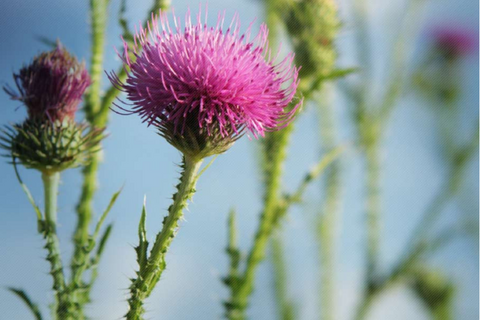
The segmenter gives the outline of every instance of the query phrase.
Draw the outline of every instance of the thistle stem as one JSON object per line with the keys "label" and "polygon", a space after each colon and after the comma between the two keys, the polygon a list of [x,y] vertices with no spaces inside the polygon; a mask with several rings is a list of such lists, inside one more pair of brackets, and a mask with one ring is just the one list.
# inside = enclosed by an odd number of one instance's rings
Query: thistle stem
{"label": "thistle stem", "polygon": [[248,305],[248,300],[253,290],[254,280],[259,263],[264,259],[267,245],[275,225],[276,215],[279,204],[283,166],[288,145],[289,138],[293,130],[292,124],[280,131],[271,133],[265,138],[264,153],[266,157],[264,161],[266,165],[265,172],[265,184],[264,207],[254,241],[246,262],[246,267],[238,287],[230,287],[231,293],[229,303],[227,303],[227,318],[231,320],[241,320],[245,319],[245,311]]}
{"label": "thistle stem", "polygon": [[[320,319],[325,320],[331,320],[335,319],[334,301],[335,293],[335,254],[336,234],[340,211],[340,206],[341,186],[340,176],[341,164],[337,161],[333,161],[327,170],[324,182],[324,199],[322,211],[319,217],[319,221],[317,236],[320,252],[320,293],[321,297],[320,304]],[[320,136],[324,153],[327,154],[337,147],[337,134],[335,126],[335,122],[334,109],[332,103],[332,86],[325,84],[320,95],[322,99],[318,101],[318,110],[320,121]]]}
{"label": "thistle stem", "polygon": [[[101,103],[101,95],[100,95],[103,59],[105,36],[107,0],[90,0],[90,9],[92,33],[92,55],[90,63],[90,74],[92,83],[86,96],[85,111],[87,120],[95,127],[100,127],[105,124],[99,124],[95,117],[99,111]],[[97,188],[96,175],[100,158],[100,153],[95,153],[92,157],[91,161],[83,170],[84,179],[81,194],[80,201],[77,207],[78,219],[77,225],[74,237],[74,241],[76,245],[72,261],[72,268],[81,263],[83,258],[82,249],[86,244],[89,234],[89,227],[92,217],[92,210],[93,196]],[[73,270],[72,275],[76,273]]]}
{"label": "thistle stem", "polygon": [[367,199],[366,200],[367,238],[367,280],[369,285],[373,283],[378,260],[379,247],[380,239],[380,220],[381,208],[380,204],[381,188],[381,181],[380,177],[381,173],[381,164],[379,142],[378,136],[376,136],[365,145],[365,157],[367,169],[366,176]]}
{"label": "thistle stem", "polygon": [[[78,219],[73,240],[75,244],[74,252],[71,263],[72,273],[73,294],[78,305],[78,315],[79,319],[83,319],[83,305],[86,304],[88,299],[77,299],[78,294],[76,291],[83,286],[82,280],[83,270],[82,266],[88,263],[85,249],[88,244],[90,225],[93,213],[93,199],[97,186],[97,172],[101,156],[101,151],[92,155],[91,162],[84,167],[83,172],[84,177],[80,199],[77,209],[77,215]],[[106,21],[108,4],[108,0],[90,0],[91,30],[91,49],[90,74],[92,83],[85,97],[85,110],[86,118],[93,128],[103,128],[106,122],[100,123],[98,115],[100,111],[102,99],[101,96],[101,81],[103,73],[103,67],[105,39]],[[88,297],[88,288],[86,294]]]}
{"label": "thistle stem", "polygon": [[45,247],[48,252],[47,260],[50,262],[50,273],[53,279],[53,289],[55,290],[56,306],[55,311],[58,319],[67,319],[65,320],[74,319],[72,312],[71,305],[66,287],[62,263],[60,255],[60,246],[58,237],[56,232],[57,210],[57,198],[60,175],[58,172],[52,173],[43,172],[42,177],[44,188],[45,210],[45,223],[43,233],[46,243]]}
{"label": "thistle stem", "polygon": [[287,264],[285,254],[285,246],[283,240],[283,233],[278,233],[272,237],[271,249],[272,253],[272,260],[274,279],[275,296],[280,320],[293,320],[295,317],[295,306],[288,295],[288,283]]}
{"label": "thistle stem", "polygon": [[197,174],[203,160],[190,159],[184,156],[183,171],[180,178],[180,182],[177,186],[177,192],[173,197],[173,203],[168,210],[168,216],[164,218],[162,230],[158,233],[149,257],[144,266],[141,266],[138,276],[134,281],[130,289],[129,310],[125,317],[129,320],[142,320],[145,310],[143,307],[144,300],[149,296],[160,277],[166,266],[165,257],[168,249],[174,237],[179,226],[179,221],[183,216],[183,210],[187,205],[187,201],[194,195],[197,178]]}

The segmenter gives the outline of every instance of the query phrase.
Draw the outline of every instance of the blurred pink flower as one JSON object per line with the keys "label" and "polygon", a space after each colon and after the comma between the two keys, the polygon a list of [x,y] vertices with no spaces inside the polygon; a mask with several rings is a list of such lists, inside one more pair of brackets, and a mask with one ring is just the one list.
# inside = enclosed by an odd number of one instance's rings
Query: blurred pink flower
{"label": "blurred pink flower", "polygon": [[89,75],[85,67],[84,63],[79,63],[75,57],[69,54],[67,50],[62,46],[60,42],[57,42],[57,47],[51,51],[42,53],[34,58],[32,62],[21,69],[18,74],[13,75],[18,92],[8,86],[4,87],[5,92],[10,95],[12,99],[22,101],[27,108],[30,119],[39,119],[42,121],[48,118],[51,122],[58,120],[63,121],[65,117],[73,120],[84,92],[91,82]]}
{"label": "blurred pink flower", "polygon": [[438,27],[432,32],[436,47],[443,51],[447,54],[455,57],[459,56],[463,56],[478,51],[478,33],[474,32],[474,31],[457,27]]}
{"label": "blurred pink flower", "polygon": [[[111,82],[119,89],[127,93],[127,97],[133,104],[131,110],[121,109],[130,113],[137,113],[149,124],[153,123],[161,127],[172,127],[175,134],[183,134],[186,125],[206,130],[207,134],[218,132],[224,137],[241,132],[246,128],[256,137],[266,132],[287,125],[301,103],[287,110],[287,107],[293,98],[298,84],[298,69],[292,65],[293,53],[276,65],[268,49],[268,30],[265,24],[261,24],[259,34],[250,41],[251,24],[245,34],[240,35],[238,18],[236,15],[227,30],[223,30],[224,16],[220,13],[215,27],[207,27],[206,22],[202,22],[201,11],[197,16],[197,22],[192,24],[189,11],[186,15],[183,29],[180,20],[173,14],[174,27],[171,28],[165,12],[160,11],[159,16],[153,16],[146,29],[142,29],[136,33],[132,49],[124,40],[124,53],[120,56],[129,71],[125,84],[112,72],[108,75]],[[157,27],[160,20],[161,30]]]}

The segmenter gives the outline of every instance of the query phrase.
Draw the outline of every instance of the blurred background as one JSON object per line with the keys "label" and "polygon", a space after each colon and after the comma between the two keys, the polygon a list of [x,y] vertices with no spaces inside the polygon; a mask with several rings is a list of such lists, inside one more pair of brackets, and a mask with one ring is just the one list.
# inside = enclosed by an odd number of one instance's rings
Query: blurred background
{"label": "blurred background", "polygon": [[[227,272],[228,262],[225,252],[227,213],[231,207],[237,208],[240,246],[246,250],[251,244],[261,208],[260,178],[257,142],[244,137],[225,154],[220,156],[200,180],[192,204],[168,255],[167,270],[147,304],[147,317],[151,319],[221,319],[223,312],[222,302],[229,296],[220,279]],[[106,207],[112,194],[124,185],[123,191],[107,220],[114,221],[114,229],[100,266],[100,275],[93,292],[93,302],[87,310],[92,319],[120,319],[125,313],[127,288],[136,268],[133,246],[137,244],[137,227],[144,195],[147,199],[149,239],[153,238],[160,228],[179,174],[180,154],[136,117],[126,117],[112,113],[105,146],[104,161],[99,173],[100,187],[95,204],[97,215]],[[431,100],[412,92],[403,96],[392,115],[384,138],[383,205],[381,266],[387,268],[396,262],[420,217],[443,183],[447,169],[439,151],[438,106]],[[21,0],[0,3],[0,10],[3,14],[0,24],[0,85],[13,84],[12,73],[42,50],[48,49],[38,38],[59,38],[70,52],[88,61],[90,52],[88,1]],[[51,284],[41,238],[37,233],[34,212],[17,182],[12,166],[5,160],[0,163],[0,287],[14,286],[26,289],[47,315]],[[347,152],[344,159],[342,207],[335,300],[339,319],[351,319],[360,296],[364,266],[364,212],[362,159],[354,149]],[[299,319],[315,319],[318,311],[318,250],[311,221],[319,206],[320,186],[319,182],[309,187],[304,204],[291,210],[283,229],[288,272],[289,289],[299,307]],[[454,310],[456,320],[474,320],[479,318],[479,270],[478,239],[470,237],[454,240],[431,257],[427,264],[441,269],[456,285]],[[479,2],[472,0],[435,0],[427,5],[417,38],[412,45],[412,66],[420,64],[430,43],[431,30],[437,26],[458,26],[474,32],[477,38]],[[294,190],[307,170],[318,161],[320,154],[318,119],[315,109],[307,104],[297,120],[286,165],[285,189]],[[373,47],[371,54],[378,75],[385,71],[384,63],[401,18],[399,14],[406,4],[403,0],[369,0],[368,11]],[[472,131],[478,118],[478,51],[461,59],[459,84],[460,94],[457,104],[461,115],[454,131],[461,135]],[[463,177],[459,194],[446,208],[439,223],[446,225],[460,217],[477,221],[479,187],[478,154],[477,150]],[[425,308],[405,287],[395,287],[374,304],[369,319],[431,319]],[[75,210],[81,184],[80,169],[66,171],[62,176],[59,201],[59,231],[64,257],[72,253],[70,238],[76,221]],[[276,319],[271,263],[267,260],[260,268],[249,313],[251,319]],[[254,30],[265,17],[263,2],[256,0],[209,0],[210,24],[218,11],[226,10],[227,21],[238,11],[243,31],[255,17]],[[356,28],[351,18],[350,1],[343,0],[338,3],[343,23],[337,43],[340,67],[356,67],[352,44]],[[112,0],[108,20],[105,70],[116,70],[119,64],[113,47],[120,45],[118,20],[119,0]],[[31,315],[18,298],[0,288],[0,319],[11,320],[30,319]],[[333,99],[342,141],[352,141],[354,133],[348,112],[348,103],[338,92]],[[0,92],[0,119],[2,124],[21,122],[27,114],[21,105]],[[40,175],[35,171],[21,168],[21,175],[39,204],[43,205]],[[127,17],[133,26],[143,20],[151,1],[127,1]],[[191,1],[172,0],[175,11],[182,18],[189,5],[195,13],[199,4]]]}

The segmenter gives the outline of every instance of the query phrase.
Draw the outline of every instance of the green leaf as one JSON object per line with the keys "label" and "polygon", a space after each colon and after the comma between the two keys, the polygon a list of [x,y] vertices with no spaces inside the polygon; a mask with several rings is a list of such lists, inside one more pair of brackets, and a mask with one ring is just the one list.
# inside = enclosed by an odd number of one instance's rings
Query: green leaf
{"label": "green leaf", "polygon": [[99,261],[102,254],[104,250],[106,243],[108,240],[110,236],[113,226],[113,224],[109,224],[106,228],[103,234],[100,239],[95,256],[96,261]]}
{"label": "green leaf", "polygon": [[310,88],[305,91],[304,95],[307,99],[320,88],[321,84],[325,81],[330,80],[334,80],[345,77],[353,73],[357,72],[360,68],[354,67],[350,68],[338,69],[333,70],[330,74],[325,75],[321,75],[314,80],[310,86]]}
{"label": "green leaf", "polygon": [[410,276],[412,279],[411,288],[428,308],[435,320],[453,320],[453,300],[455,293],[455,287],[451,280],[446,277],[442,272],[435,270],[431,270],[424,268],[419,268],[410,272]]}
{"label": "green leaf", "polygon": [[115,203],[118,197],[123,189],[123,186],[120,190],[113,194],[109,204],[104,212],[100,218],[97,224],[92,238],[93,238],[94,242],[96,240],[100,231],[101,227],[109,212]]}
{"label": "green leaf", "polygon": [[51,49],[53,49],[57,47],[57,40],[54,40],[50,38],[45,36],[37,35],[36,37],[35,35],[35,40],[36,40],[45,45]]}
{"label": "green leaf", "polygon": [[23,190],[27,196],[28,199],[35,211],[37,216],[37,220],[39,221],[39,225],[41,224],[42,218],[42,213],[40,209],[36,203],[28,188],[23,182],[19,174],[15,157],[13,157],[12,161],[17,179]]}
{"label": "green leaf", "polygon": [[322,81],[325,80],[332,80],[342,78],[354,73],[358,72],[361,69],[357,67],[350,67],[352,68],[337,69],[333,70],[330,74],[325,75],[320,78]]}
{"label": "green leaf", "polygon": [[137,255],[137,261],[140,267],[140,272],[142,272],[144,268],[147,261],[147,252],[149,244],[147,240],[146,221],[147,212],[146,211],[146,196],[145,196],[138,230],[139,241],[139,245],[135,248]]}
{"label": "green leaf", "polygon": [[340,157],[341,154],[348,148],[348,144],[343,144],[336,147],[330,151],[306,174],[296,192],[290,195],[287,195],[286,198],[287,206],[293,203],[301,201],[304,192],[307,187],[312,181],[316,179],[324,172],[327,167]]}
{"label": "green leaf", "polygon": [[30,298],[23,290],[10,287],[9,286],[8,290],[13,293],[21,299],[28,307],[33,314],[36,320],[41,320],[43,319],[39,309],[38,305],[31,300]]}

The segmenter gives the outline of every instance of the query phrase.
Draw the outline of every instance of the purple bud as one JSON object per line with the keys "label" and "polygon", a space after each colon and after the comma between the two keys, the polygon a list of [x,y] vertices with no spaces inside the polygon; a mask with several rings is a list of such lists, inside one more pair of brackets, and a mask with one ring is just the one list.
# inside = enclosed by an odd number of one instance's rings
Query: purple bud
{"label": "purple bud", "polygon": [[73,120],[84,92],[91,82],[90,78],[83,62],[79,63],[75,57],[69,54],[67,50],[57,41],[57,47],[51,51],[42,53],[34,58],[30,64],[25,66],[17,73],[13,75],[18,92],[9,87],[4,87],[5,92],[10,95],[12,99],[22,101],[26,106],[28,111],[29,119],[43,121],[48,120],[52,122],[66,119]]}

